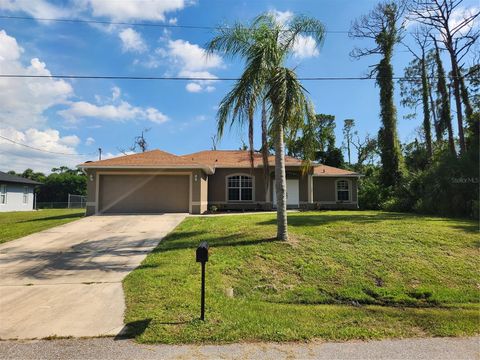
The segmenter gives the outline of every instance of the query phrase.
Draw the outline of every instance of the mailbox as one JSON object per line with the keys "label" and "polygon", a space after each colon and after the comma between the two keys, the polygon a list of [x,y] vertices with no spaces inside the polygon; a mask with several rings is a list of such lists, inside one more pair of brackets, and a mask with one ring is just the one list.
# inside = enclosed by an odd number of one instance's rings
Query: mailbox
{"label": "mailbox", "polygon": [[204,263],[208,261],[208,251],[209,247],[207,242],[206,241],[202,241],[204,242],[201,242],[196,251],[196,262]]}

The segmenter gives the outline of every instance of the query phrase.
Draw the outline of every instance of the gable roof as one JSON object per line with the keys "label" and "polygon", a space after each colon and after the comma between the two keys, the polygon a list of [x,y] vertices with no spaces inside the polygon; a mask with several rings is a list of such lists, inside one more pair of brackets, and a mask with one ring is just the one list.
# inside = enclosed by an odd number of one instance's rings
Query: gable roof
{"label": "gable roof", "polygon": [[319,164],[318,164],[314,166],[314,168],[313,175],[318,177],[325,176],[323,177],[334,176],[358,177],[360,176],[360,174],[355,172],[325,165]]}
{"label": "gable roof", "polygon": [[108,159],[86,162],[77,166],[81,168],[173,168],[199,168],[209,173],[213,171],[207,166],[161,150],[151,150],[146,152],[129,155],[126,155]]}
{"label": "gable roof", "polygon": [[7,183],[15,183],[24,184],[37,185],[41,185],[42,183],[32,180],[25,178],[19,176],[13,175],[3,172],[0,171],[0,182]]}
{"label": "gable roof", "polygon": [[[205,164],[213,168],[250,168],[250,155],[248,150],[207,150],[181,156],[184,158],[193,161]],[[289,156],[285,156],[285,166],[301,166],[303,161]],[[262,154],[258,152],[254,152],[254,167],[262,167],[263,163]],[[275,157],[271,155],[269,158],[269,166],[275,166]]]}

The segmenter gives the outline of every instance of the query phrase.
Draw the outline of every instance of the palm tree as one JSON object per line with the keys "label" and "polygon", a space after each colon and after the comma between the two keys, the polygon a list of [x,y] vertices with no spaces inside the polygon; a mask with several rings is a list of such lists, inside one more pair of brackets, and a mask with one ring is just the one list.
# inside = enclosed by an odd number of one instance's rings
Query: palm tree
{"label": "palm tree", "polygon": [[[208,52],[219,51],[230,57],[240,57],[245,59],[245,68],[240,78],[221,102],[217,116],[219,136],[222,136],[226,123],[243,125],[248,121],[251,164],[253,168],[253,136],[254,116],[260,104],[264,109],[262,119],[268,119],[270,130],[274,137],[275,151],[275,181],[277,201],[277,239],[288,240],[286,208],[286,180],[284,150],[284,133],[286,128],[298,129],[303,122],[313,119],[313,109],[308,100],[305,90],[298,80],[294,70],[286,68],[284,63],[298,41],[307,34],[313,37],[319,44],[323,42],[325,32],[323,24],[315,19],[303,16],[295,16],[286,24],[282,24],[269,12],[256,17],[248,27],[238,23],[231,27],[218,29],[217,33],[207,46]],[[268,161],[264,153],[264,169],[268,169]]]}

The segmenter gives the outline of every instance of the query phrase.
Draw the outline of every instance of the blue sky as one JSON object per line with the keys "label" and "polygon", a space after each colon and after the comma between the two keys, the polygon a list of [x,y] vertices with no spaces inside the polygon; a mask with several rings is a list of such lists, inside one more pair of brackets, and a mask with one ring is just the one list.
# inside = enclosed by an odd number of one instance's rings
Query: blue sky
{"label": "blue sky", "polygon": [[[27,167],[47,172],[51,167],[65,164],[71,166],[88,159],[94,159],[99,146],[108,157],[118,154],[120,148],[127,149],[143,128],[150,128],[147,137],[151,150],[156,147],[179,155],[211,148],[211,136],[216,132],[216,107],[233,82],[96,80],[4,79],[0,82],[0,135],[49,151],[74,154],[74,156],[43,153],[0,140],[0,170],[22,170]],[[205,60],[203,48],[212,35],[211,30],[183,29],[120,25],[101,25],[0,19],[0,73],[102,75],[237,77],[242,69],[242,62],[215,55]],[[212,26],[250,20],[261,12],[272,11],[285,18],[294,13],[317,17],[332,31],[348,31],[353,19],[368,12],[377,2],[366,0],[284,1],[160,0],[118,1],[114,0],[24,1],[5,0],[0,3],[0,15],[58,18],[92,19],[116,22]],[[337,143],[341,146],[343,119],[354,118],[359,135],[376,134],[380,125],[378,91],[373,81],[312,81],[303,83],[309,92],[317,113],[334,114],[337,121]],[[368,71],[368,66],[376,63],[379,58],[371,57],[359,61],[349,58],[352,47],[369,44],[349,38],[345,33],[327,33],[324,45],[318,48],[310,39],[304,39],[288,62],[290,66],[295,66],[300,77],[325,76],[364,76]],[[407,111],[400,106],[397,93],[399,134],[403,142],[414,139],[421,119],[408,120],[401,118]],[[237,149],[247,139],[245,129],[233,128],[219,143],[219,149]],[[394,58],[395,73],[400,76],[411,57],[405,48],[399,46]],[[475,1],[467,2],[464,6],[475,6]],[[256,143],[258,147],[260,134],[256,131]]]}

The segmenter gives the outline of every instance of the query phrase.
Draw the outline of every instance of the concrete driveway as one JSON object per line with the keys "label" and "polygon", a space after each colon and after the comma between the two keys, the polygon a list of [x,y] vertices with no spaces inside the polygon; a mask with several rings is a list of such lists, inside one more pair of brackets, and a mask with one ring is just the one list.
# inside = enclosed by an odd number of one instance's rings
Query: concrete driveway
{"label": "concrete driveway", "polygon": [[0,246],[0,339],[23,339],[42,338],[52,336],[94,336],[119,334],[123,327],[123,316],[125,307],[122,281],[129,272],[136,268],[151,250],[172,230],[185,218],[188,214],[164,214],[160,215],[127,215],[95,216],[86,218],[12,241]]}

